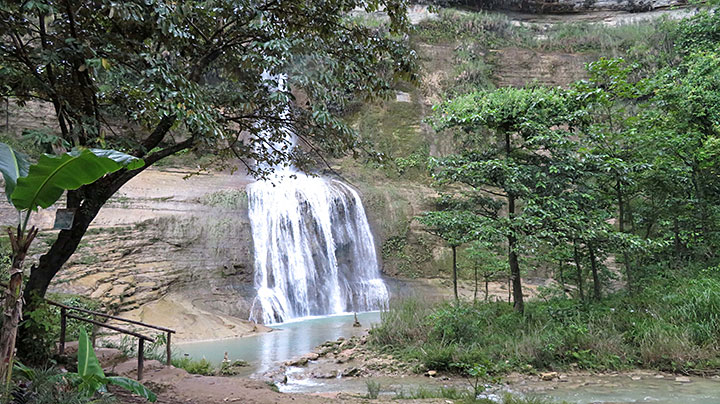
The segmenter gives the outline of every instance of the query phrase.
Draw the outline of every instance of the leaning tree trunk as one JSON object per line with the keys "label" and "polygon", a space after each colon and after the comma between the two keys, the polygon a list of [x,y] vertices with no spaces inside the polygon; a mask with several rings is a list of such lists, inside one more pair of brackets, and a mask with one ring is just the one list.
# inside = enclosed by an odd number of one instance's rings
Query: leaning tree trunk
{"label": "leaning tree trunk", "polygon": [[15,351],[15,345],[18,327],[22,314],[23,298],[22,294],[23,282],[23,264],[30,246],[37,233],[37,228],[32,227],[26,236],[18,226],[17,235],[10,227],[8,230],[9,237],[12,249],[12,266],[10,272],[10,279],[6,293],[3,308],[3,322],[0,331],[0,379],[4,385],[10,382]]}
{"label": "leaning tree trunk", "polygon": [[[41,256],[37,265],[32,269],[24,292],[24,296],[27,306],[26,311],[31,311],[37,308],[42,301],[53,278],[77,249],[90,224],[103,206],[122,186],[156,162],[168,156],[191,147],[196,139],[195,134],[184,141],[147,155],[138,152],[134,154],[143,157],[145,165],[138,169],[129,171],[124,169],[108,175],[92,184],[83,187],[75,191],[68,192],[68,207],[77,209],[71,229],[62,230],[48,252]],[[37,356],[37,352],[32,352],[33,346],[32,341],[34,337],[41,336],[44,331],[40,329],[30,321],[23,320],[23,324],[19,335],[21,342],[18,346],[19,355],[24,358],[29,358],[31,353]],[[174,122],[175,118],[164,118],[153,133],[145,140],[144,147],[149,150],[157,146],[162,140]]]}
{"label": "leaning tree trunk", "polygon": [[[57,238],[47,253],[41,256],[37,265],[32,267],[24,292],[24,299],[27,305],[26,312],[31,312],[40,307],[50,284],[54,277],[77,249],[90,224],[98,214],[101,208],[117,189],[129,179],[115,183],[110,182],[111,179],[125,178],[121,176],[108,176],[99,182],[68,193],[68,207],[76,209],[72,227],[59,232]],[[50,352],[38,352],[38,344],[33,342],[38,338],[42,338],[44,333],[43,328],[26,317],[23,320],[19,336],[18,355],[27,363],[40,366],[44,365]],[[133,172],[124,172],[128,174]]]}

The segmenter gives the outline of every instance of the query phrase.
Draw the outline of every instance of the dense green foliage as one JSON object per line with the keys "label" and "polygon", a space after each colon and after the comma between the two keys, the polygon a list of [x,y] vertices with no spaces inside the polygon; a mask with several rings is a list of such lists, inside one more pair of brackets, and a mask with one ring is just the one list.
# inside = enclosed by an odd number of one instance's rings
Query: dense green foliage
{"label": "dense green foliage", "polygon": [[[50,356],[52,349],[59,340],[60,334],[60,308],[46,303],[44,303],[28,314],[38,328],[39,332],[24,342],[31,345],[28,347],[29,354],[27,358],[30,362],[34,362]],[[48,298],[59,303],[88,310],[97,311],[101,311],[101,303],[81,296],[74,295],[50,294]],[[66,340],[71,341],[79,339],[81,328],[90,334],[94,333],[91,324],[70,319],[68,319],[66,331]],[[92,316],[81,312],[77,312],[73,314],[83,318],[93,319]]]}
{"label": "dense green foliage", "polygon": [[[39,369],[33,369],[21,367],[14,372],[17,385],[12,392],[12,398],[18,402],[31,402],[34,404],[55,404],[59,403],[68,404],[86,404],[90,401],[83,392],[73,388],[69,388],[67,380],[63,378],[63,373],[59,368]],[[113,404],[118,402],[114,397],[107,395],[100,396],[102,397],[92,399],[91,403],[102,404]]]}
{"label": "dense green foliage", "polygon": [[[465,94],[447,91],[448,100],[438,105],[430,121],[439,134],[455,137],[458,151],[430,159],[429,169],[441,193],[434,211],[418,217],[432,231],[444,230],[457,245],[463,267],[497,276],[498,264],[507,278],[531,269],[556,278],[553,287],[539,291],[543,300],[528,301],[523,315],[503,302],[444,303],[434,307],[415,301],[395,302],[370,335],[373,346],[420,362],[424,368],[462,373],[479,366],[495,376],[512,371],[532,372],[547,369],[623,370],[637,367],[696,374],[716,373],[720,366],[719,335],[720,281],[718,271],[720,240],[720,141],[720,81],[720,13],[707,11],[683,20],[627,28],[610,42],[613,53],[596,44],[585,49],[613,57],[599,57],[587,66],[587,78],[566,88],[548,88],[540,85],[492,90],[482,85]],[[460,30],[471,37],[478,34],[457,27],[445,37],[432,37],[436,25],[457,23],[508,40],[501,18],[494,29],[487,17],[453,13],[421,26],[426,39],[455,40]],[[577,51],[585,47],[577,26],[550,28],[544,49],[563,49],[563,41]],[[642,31],[657,40],[648,55],[642,55]],[[466,229],[461,238],[453,236],[452,229]]]}
{"label": "dense green foliage", "polygon": [[[404,1],[334,2],[285,4],[241,1],[145,2],[73,1],[0,2],[0,35],[4,40],[0,49],[2,94],[11,96],[21,104],[34,99],[51,102],[56,109],[60,139],[74,146],[111,146],[139,155],[157,155],[182,139],[192,138],[192,142],[172,153],[189,147],[214,148],[222,155],[281,164],[298,158],[289,147],[288,131],[293,132],[316,147],[341,153],[356,147],[354,136],[334,115],[351,96],[378,97],[388,92],[394,77],[412,77],[412,57],[399,35],[408,28]],[[388,23],[370,28],[345,15],[357,6],[369,12],[382,8],[390,16]],[[278,88],[278,74],[288,74],[288,88]],[[295,98],[301,91],[305,105],[296,105]],[[163,139],[169,129],[177,139]],[[146,136],[154,132],[158,140]],[[277,115],[287,109],[292,113]]]}
{"label": "dense green foliage", "polygon": [[[462,152],[433,160],[430,167],[437,184],[448,191],[436,204],[446,218],[461,212],[467,216],[466,225],[473,228],[462,241],[477,240],[506,246],[516,308],[522,310],[519,261],[524,258],[545,269],[559,267],[558,279],[562,285],[573,284],[573,294],[581,300],[591,296],[598,301],[609,281],[619,274],[606,266],[608,256],[622,263],[627,288],[634,289],[650,263],[664,262],[668,268],[690,264],[716,265],[720,243],[718,153],[720,112],[717,88],[720,75],[720,54],[707,50],[719,14],[705,12],[680,23],[673,32],[677,51],[675,61],[655,71],[641,68],[639,63],[620,58],[602,58],[588,65],[588,78],[567,89],[536,87],[476,91],[456,97],[438,106],[432,121],[436,130],[455,134],[462,147]],[[585,292],[586,274],[592,275],[593,294]],[[562,267],[576,267],[569,283]],[[689,41],[688,35],[704,40]],[[425,219],[442,213],[427,213]]]}
{"label": "dense green foliage", "polygon": [[126,377],[118,376],[106,376],[95,354],[90,339],[85,331],[81,329],[80,332],[77,359],[77,372],[67,373],[64,377],[80,392],[88,398],[107,391],[107,385],[116,385],[144,398],[148,401],[154,402],[158,399],[155,394],[137,381]]}
{"label": "dense green foliage", "polygon": [[612,295],[597,303],[583,304],[573,299],[563,298],[527,302],[525,316],[515,313],[507,303],[445,304],[434,307],[412,300],[397,303],[382,315],[382,324],[371,331],[370,343],[377,347],[405,357],[419,360],[426,368],[463,373],[467,366],[482,365],[492,374],[499,375],[512,371],[530,372],[547,369],[621,370],[639,367],[677,372],[703,374],[715,372],[720,365],[720,354],[716,342],[720,335],[718,316],[720,304],[720,278],[715,267],[711,276],[699,272],[696,279],[688,280],[681,277],[655,282],[636,295],[620,294]]}

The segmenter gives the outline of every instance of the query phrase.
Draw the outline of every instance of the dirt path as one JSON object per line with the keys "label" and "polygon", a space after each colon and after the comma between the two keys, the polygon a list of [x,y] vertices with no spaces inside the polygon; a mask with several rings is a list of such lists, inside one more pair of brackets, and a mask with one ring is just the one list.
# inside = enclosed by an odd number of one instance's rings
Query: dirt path
{"label": "dirt path", "polygon": [[[337,402],[336,397],[322,397],[310,395],[290,395],[277,392],[272,385],[261,381],[238,377],[203,376],[190,374],[183,369],[167,366],[155,360],[145,361],[142,383],[158,396],[158,404],[219,404],[232,403],[255,404],[276,404],[292,402],[300,404]],[[97,348],[96,353],[102,364],[106,373],[123,376],[135,379],[137,375],[137,358],[125,358],[120,350],[109,348]],[[145,403],[146,401],[121,389],[112,388],[110,392],[117,396],[120,402],[126,404]]]}

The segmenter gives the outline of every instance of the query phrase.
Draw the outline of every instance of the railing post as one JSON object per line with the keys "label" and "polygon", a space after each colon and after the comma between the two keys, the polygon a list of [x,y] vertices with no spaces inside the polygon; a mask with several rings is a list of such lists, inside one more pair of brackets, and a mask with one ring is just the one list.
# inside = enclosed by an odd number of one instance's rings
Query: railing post
{"label": "railing post", "polygon": [[63,355],[64,353],[66,334],[66,310],[63,306],[60,311],[60,317],[61,315],[60,324],[60,332],[59,351],[59,355]]}
{"label": "railing post", "polygon": [[167,366],[171,366],[171,333],[167,331],[166,348],[166,360]]}
{"label": "railing post", "polygon": [[[98,328],[97,326],[93,324],[92,327],[91,333],[91,337],[92,347],[95,348],[96,346],[96,341]],[[93,320],[98,321],[95,319],[97,318],[93,316]]]}
{"label": "railing post", "polygon": [[139,338],[138,354],[138,358],[137,375],[138,381],[142,380],[143,375],[144,357],[144,340],[143,338]]}

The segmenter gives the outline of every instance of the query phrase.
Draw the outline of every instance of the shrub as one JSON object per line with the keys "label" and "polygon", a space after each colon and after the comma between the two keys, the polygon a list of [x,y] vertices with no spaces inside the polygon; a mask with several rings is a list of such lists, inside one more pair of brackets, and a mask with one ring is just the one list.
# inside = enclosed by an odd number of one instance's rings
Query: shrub
{"label": "shrub", "polygon": [[525,316],[517,315],[507,303],[443,303],[430,307],[416,302],[393,302],[388,312],[382,314],[382,323],[374,328],[369,343],[378,349],[394,350],[406,358],[420,361],[426,368],[461,373],[469,367],[479,364],[486,366],[488,374],[497,375],[512,371],[531,371],[535,369],[560,370],[575,367],[591,370],[621,370],[636,366],[670,371],[701,372],[720,364],[720,351],[716,343],[720,335],[720,279],[699,270],[696,279],[668,276],[647,284],[646,289],[633,295],[621,293],[611,295],[599,303],[582,303],[564,298],[554,298],[544,302],[532,301],[527,302]]}
{"label": "shrub", "polygon": [[[24,313],[27,319],[20,327],[27,328],[32,328],[39,331],[31,334],[36,338],[30,342],[34,345],[30,348],[22,350],[27,354],[22,358],[25,363],[40,366],[46,366],[45,360],[50,357],[50,353],[59,340],[60,334],[60,308],[49,304],[42,299],[35,310]],[[101,311],[101,305],[97,302],[79,295],[59,294],[48,294],[49,299],[65,305],[95,311]],[[66,329],[66,341],[78,340],[80,329],[84,329],[88,334],[92,334],[93,325],[68,318]],[[73,315],[84,318],[92,318],[93,316],[79,312],[72,312]]]}
{"label": "shrub", "polygon": [[426,337],[429,331],[427,316],[431,311],[430,307],[416,298],[408,298],[408,299],[392,301],[388,310],[381,313],[381,324],[372,326],[370,333],[369,340],[377,346],[401,346],[405,343],[421,340]]}
{"label": "shrub", "polygon": [[195,360],[185,357],[177,359],[172,359],[171,361],[172,365],[178,368],[181,368],[192,374],[205,375],[212,375],[215,373],[215,369],[211,362],[204,358],[199,360]]}
{"label": "shrub", "polygon": [[376,399],[378,398],[381,387],[380,383],[376,381],[372,380],[368,380],[367,382],[366,380],[366,385],[368,393],[367,393],[366,397],[370,399]]}

